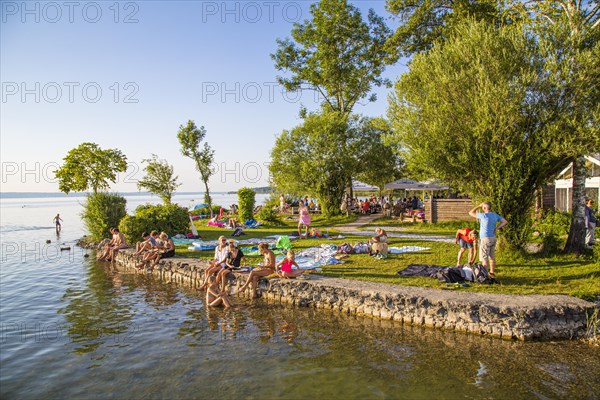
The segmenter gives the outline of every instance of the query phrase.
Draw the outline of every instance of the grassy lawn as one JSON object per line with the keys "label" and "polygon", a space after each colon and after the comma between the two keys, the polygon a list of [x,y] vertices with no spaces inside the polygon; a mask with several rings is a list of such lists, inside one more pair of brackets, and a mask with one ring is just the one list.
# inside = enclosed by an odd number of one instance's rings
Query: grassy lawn
{"label": "grassy lawn", "polygon": [[473,229],[479,229],[479,224],[475,219],[462,221],[454,221],[442,222],[434,224],[413,222],[405,220],[401,223],[398,218],[382,217],[362,227],[361,229],[374,230],[375,227],[382,226],[387,227],[400,228],[408,233],[420,234],[421,235],[441,235],[454,236],[457,230],[466,227]]}
{"label": "grassy lawn", "polygon": [[[579,258],[569,255],[557,255],[546,257],[518,254],[509,254],[504,251],[498,251],[498,264],[496,272],[500,285],[480,285],[474,284],[468,288],[460,288],[461,291],[470,291],[511,294],[565,294],[591,300],[600,294],[600,263],[597,249],[594,254]],[[418,246],[431,248],[425,251],[395,255],[390,255],[388,259],[378,260],[365,254],[353,255],[345,259],[343,264],[327,266],[323,267],[323,275],[342,278],[399,284],[409,286],[441,288],[446,286],[433,278],[400,276],[398,272],[411,264],[430,264],[448,266],[455,265],[458,246],[453,244],[389,237],[390,246]],[[463,222],[428,224],[398,223],[397,220],[381,219],[367,226],[365,235],[370,235],[375,226],[390,226],[407,228],[407,233],[446,235],[453,236],[458,228],[465,226]],[[279,234],[288,234],[296,230],[297,222],[286,220],[284,226],[266,226],[256,229],[245,229],[247,235],[238,239],[257,238]],[[343,239],[305,239],[292,242],[295,251],[325,243],[338,245],[344,242],[353,243],[367,239],[350,235]],[[336,234],[335,225],[352,222],[356,217],[343,217],[333,220],[327,220],[318,215],[313,217],[314,227],[320,229],[324,234],[328,228],[331,235]],[[233,231],[196,224],[199,232],[205,240],[213,240],[222,234],[229,238]],[[178,246],[177,251],[178,256],[194,258],[211,259],[214,253],[210,251],[189,251],[186,246]],[[261,261],[261,257],[249,257],[249,262],[255,265]],[[466,261],[465,253],[462,261]]]}

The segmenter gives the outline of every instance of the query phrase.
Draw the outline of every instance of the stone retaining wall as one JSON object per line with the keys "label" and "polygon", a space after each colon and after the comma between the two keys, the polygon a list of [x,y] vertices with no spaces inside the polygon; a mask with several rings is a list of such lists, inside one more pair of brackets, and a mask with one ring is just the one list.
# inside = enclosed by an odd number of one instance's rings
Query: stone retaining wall
{"label": "stone retaining wall", "polygon": [[[291,303],[298,306],[319,308],[383,319],[401,321],[408,324],[494,336],[506,339],[531,340],[570,339],[582,337],[586,330],[586,315],[591,314],[595,307],[594,303],[563,295],[544,296],[540,295],[523,296],[461,292],[341,279],[311,275],[309,280],[272,279],[260,281],[258,286],[261,297],[269,301]],[[203,280],[203,272],[207,265],[207,261],[179,258],[164,259],[152,272],[138,270],[134,267],[138,262],[128,250],[117,255],[117,267],[127,272],[146,273],[164,281],[190,287],[199,287]],[[234,285],[239,286],[246,280],[246,274],[236,274]]]}

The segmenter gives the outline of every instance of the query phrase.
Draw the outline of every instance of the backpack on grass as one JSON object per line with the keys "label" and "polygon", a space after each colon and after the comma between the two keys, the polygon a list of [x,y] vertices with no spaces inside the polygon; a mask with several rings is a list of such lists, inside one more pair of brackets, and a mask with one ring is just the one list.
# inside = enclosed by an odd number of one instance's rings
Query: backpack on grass
{"label": "backpack on grass", "polygon": [[489,272],[487,270],[483,265],[479,263],[472,264],[473,276],[474,282],[484,284],[493,284],[498,283],[496,279],[490,276]]}
{"label": "backpack on grass", "polygon": [[236,237],[244,235],[246,235],[243,231],[243,229],[239,227],[235,229],[235,230],[231,236]]}

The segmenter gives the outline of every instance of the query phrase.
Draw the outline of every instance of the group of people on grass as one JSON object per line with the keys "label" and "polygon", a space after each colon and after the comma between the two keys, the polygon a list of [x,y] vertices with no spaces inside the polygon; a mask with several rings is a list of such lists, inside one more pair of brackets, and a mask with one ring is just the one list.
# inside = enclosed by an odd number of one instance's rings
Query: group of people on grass
{"label": "group of people on grass", "polygon": [[[315,200],[311,199],[307,196],[298,200],[298,207],[305,207],[313,211],[318,211],[319,207]],[[279,198],[279,205],[278,209],[281,213],[286,212],[290,209],[290,204],[288,204],[287,200],[284,194],[281,194]]]}
{"label": "group of people on grass", "polygon": [[[227,281],[232,274],[246,265],[246,257],[235,241],[228,241],[226,237],[220,236],[218,242],[213,259],[209,261],[209,266],[204,272],[204,283],[198,290],[206,290],[206,301],[209,306],[215,306],[222,305],[230,308],[233,304],[231,295],[227,290]],[[259,243],[258,249],[263,258],[263,262],[257,267],[250,271],[245,282],[234,294],[243,293],[249,286],[252,291],[252,297],[256,299],[258,282],[261,277],[266,277],[275,274],[282,278],[294,278],[305,272],[296,264],[294,252],[290,250],[284,259],[277,263],[274,252],[269,249],[268,243]]]}
{"label": "group of people on grass", "polygon": [[[457,259],[457,266],[461,266],[461,260],[464,252],[468,249],[468,263],[471,264],[475,262],[477,251],[479,246],[479,258],[482,264],[489,272],[493,278],[495,275],[495,268],[496,264],[495,251],[497,241],[496,232],[506,226],[509,223],[505,219],[491,210],[491,203],[486,201],[476,206],[469,211],[469,215],[475,218],[479,221],[480,227],[479,231],[468,228],[459,229],[456,233],[455,238],[455,243],[460,245],[460,248]],[[585,209],[585,224],[586,230],[585,243],[589,248],[595,244],[595,230],[597,221],[592,208],[594,204],[594,199],[587,199]],[[478,239],[480,243],[478,247]]]}
{"label": "group of people on grass", "polygon": [[497,231],[507,225],[508,221],[496,213],[491,211],[492,207],[490,202],[486,201],[474,207],[469,211],[469,215],[479,221],[480,228],[479,231],[468,228],[459,229],[456,233],[455,238],[455,243],[460,245],[460,248],[457,259],[457,266],[462,265],[461,260],[464,253],[468,248],[468,263],[471,264],[475,262],[477,251],[479,246],[479,258],[483,266],[488,270],[491,277],[495,277],[495,269],[496,263],[495,250],[497,239],[496,235]]}
{"label": "group of people on grass", "polygon": [[[235,229],[239,226],[236,219],[232,216],[232,212],[225,218],[223,218],[225,209],[220,208],[219,214],[212,217],[207,223],[208,226],[218,227],[222,228]],[[237,211],[237,206],[233,205],[231,206],[231,210],[234,210],[234,206],[236,207],[235,210]]]}

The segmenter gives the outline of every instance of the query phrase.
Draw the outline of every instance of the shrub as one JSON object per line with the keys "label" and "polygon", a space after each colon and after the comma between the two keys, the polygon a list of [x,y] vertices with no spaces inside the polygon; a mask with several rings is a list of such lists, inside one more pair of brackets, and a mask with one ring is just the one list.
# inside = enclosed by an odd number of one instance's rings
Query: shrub
{"label": "shrub", "polygon": [[256,215],[257,219],[263,222],[269,223],[271,224],[278,225],[282,224],[278,211],[272,207],[265,205],[261,209]]}
{"label": "shrub", "polygon": [[170,236],[180,233],[185,233],[189,231],[190,223],[187,209],[175,204],[165,205],[147,205],[138,206],[134,215],[123,218],[119,226],[119,230],[123,233],[130,244],[140,240],[141,235],[144,231],[148,232],[155,230],[161,232],[165,232]]}
{"label": "shrub", "polygon": [[538,220],[535,225],[535,229],[540,232],[544,236],[559,236],[567,235],[569,231],[571,220],[570,214],[552,210],[545,212],[541,219]]}
{"label": "shrub", "polygon": [[271,193],[271,194],[264,202],[264,207],[270,208],[279,207],[280,205],[279,199],[280,195],[276,193]]}
{"label": "shrub", "polygon": [[253,218],[253,212],[255,204],[255,192],[249,188],[245,187],[238,190],[238,213],[239,217],[242,222]]}
{"label": "shrub", "polygon": [[92,241],[98,242],[106,238],[111,236],[109,230],[110,228],[118,226],[120,221],[126,214],[126,199],[118,194],[99,192],[87,195],[87,200],[83,207],[81,217]]}
{"label": "shrub", "polygon": [[564,241],[560,237],[567,235],[569,231],[571,220],[570,214],[551,210],[544,213],[540,219],[536,221],[534,226],[537,231],[539,231],[542,241],[544,254],[554,254],[560,252],[564,245]]}

